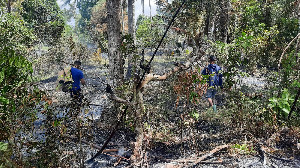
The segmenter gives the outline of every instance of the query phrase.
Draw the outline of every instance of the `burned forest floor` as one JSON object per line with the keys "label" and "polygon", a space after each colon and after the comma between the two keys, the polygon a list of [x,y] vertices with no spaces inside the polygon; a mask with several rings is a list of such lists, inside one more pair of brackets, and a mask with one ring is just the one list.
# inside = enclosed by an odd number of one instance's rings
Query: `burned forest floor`
{"label": "burned forest floor", "polygon": [[[240,120],[247,120],[247,116],[233,115],[227,108],[232,104],[228,91],[219,91],[216,98],[218,111],[214,112],[209,106],[204,96],[200,97],[196,102],[190,102],[183,96],[179,96],[179,103],[173,89],[174,77],[165,81],[155,81],[148,84],[145,88],[144,96],[145,120],[145,133],[144,137],[145,149],[143,160],[143,167],[164,168],[193,167],[300,167],[300,138],[299,127],[270,126],[258,121],[251,120],[243,122]],[[69,94],[56,90],[56,76],[40,81],[38,86],[41,90],[45,90],[52,101],[52,114],[39,114],[35,123],[36,136],[45,141],[55,137],[51,142],[56,148],[55,153],[58,158],[57,165],[61,167],[131,167],[132,146],[135,141],[134,122],[134,116],[129,113],[102,154],[92,161],[88,161],[102,146],[112,131],[120,115],[115,112],[114,105],[105,92],[105,87],[107,70],[96,64],[83,64],[83,71],[87,85],[82,88],[84,96],[84,104],[80,107],[73,103]],[[263,87],[263,78],[258,76],[247,77],[242,83],[250,83],[246,90],[250,89],[253,83],[258,84],[254,88]],[[50,121],[51,129],[43,126]],[[162,63],[156,66],[172,67],[172,64],[167,66]],[[166,72],[156,72],[161,74]]]}

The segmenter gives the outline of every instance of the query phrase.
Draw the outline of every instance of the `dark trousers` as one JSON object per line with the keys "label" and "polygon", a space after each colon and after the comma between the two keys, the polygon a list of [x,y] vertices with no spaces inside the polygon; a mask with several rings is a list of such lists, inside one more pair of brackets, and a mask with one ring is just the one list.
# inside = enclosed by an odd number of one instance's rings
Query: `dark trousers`
{"label": "dark trousers", "polygon": [[83,96],[81,92],[81,89],[70,89],[71,98],[73,98],[74,99],[76,103],[82,103],[82,100]]}

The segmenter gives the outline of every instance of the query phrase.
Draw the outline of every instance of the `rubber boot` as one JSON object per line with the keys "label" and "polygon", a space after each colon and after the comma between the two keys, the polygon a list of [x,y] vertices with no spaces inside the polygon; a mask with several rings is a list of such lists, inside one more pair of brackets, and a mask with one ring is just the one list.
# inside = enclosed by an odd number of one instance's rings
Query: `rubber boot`
{"label": "rubber boot", "polygon": [[217,111],[216,105],[213,105],[212,107],[214,112],[218,112]]}

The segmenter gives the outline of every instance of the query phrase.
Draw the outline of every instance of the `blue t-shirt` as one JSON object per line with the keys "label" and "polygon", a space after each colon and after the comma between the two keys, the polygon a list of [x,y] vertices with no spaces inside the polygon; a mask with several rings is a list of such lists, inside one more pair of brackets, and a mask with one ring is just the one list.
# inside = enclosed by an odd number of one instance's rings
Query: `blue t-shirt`
{"label": "blue t-shirt", "polygon": [[79,90],[80,88],[80,80],[83,79],[83,72],[80,70],[76,68],[71,67],[73,68],[71,68],[72,77],[73,81],[72,90]]}
{"label": "blue t-shirt", "polygon": [[210,75],[209,79],[208,77],[208,82],[209,86],[217,87],[218,86],[222,87],[222,78],[221,69],[218,65],[214,64],[209,64],[208,67],[204,68],[203,72],[202,70],[202,75]]}

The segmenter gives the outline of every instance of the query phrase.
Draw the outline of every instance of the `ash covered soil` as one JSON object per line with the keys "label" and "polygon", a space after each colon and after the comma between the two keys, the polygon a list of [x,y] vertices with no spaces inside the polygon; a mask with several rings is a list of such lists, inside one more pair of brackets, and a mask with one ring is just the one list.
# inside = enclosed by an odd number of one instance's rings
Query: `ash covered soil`
{"label": "ash covered soil", "polygon": [[[151,82],[145,89],[144,98],[145,108],[149,110],[149,115],[155,118],[147,123],[151,131],[148,135],[148,146],[145,155],[144,166],[156,168],[185,167],[280,167],[300,167],[299,144],[300,141],[293,135],[293,130],[286,128],[281,129],[278,133],[271,135],[267,139],[263,138],[257,138],[254,134],[250,133],[241,125],[224,121],[221,119],[227,114],[223,104],[226,94],[219,94],[218,114],[209,109],[205,98],[200,99],[199,103],[187,105],[182,100],[176,108],[176,95],[171,91],[169,80],[160,82]],[[128,123],[123,123],[109,143],[107,148],[112,150],[100,155],[93,161],[88,161],[102,146],[112,131],[119,115],[114,112],[114,106],[112,102],[105,93],[106,76],[107,70],[94,65],[83,65],[85,78],[87,85],[82,88],[86,104],[79,109],[75,107],[70,98],[69,94],[56,90],[56,76],[39,82],[39,88],[47,91],[48,95],[52,97],[55,118],[60,120],[62,124],[57,132],[59,132],[59,137],[56,142],[59,147],[59,162],[62,167],[130,167],[132,166],[130,159],[132,153],[132,145],[135,140],[135,136],[134,132],[128,125]],[[35,129],[39,130],[43,130],[43,121],[46,117],[39,113]],[[259,81],[257,85],[262,85],[261,79],[250,77],[244,81]],[[46,131],[39,131],[39,137],[43,137],[47,136]],[[223,145],[229,145],[221,150],[214,151],[216,148]],[[195,109],[196,115],[190,115],[191,109]],[[200,160],[204,155],[206,159]],[[160,100],[166,100],[163,104]]]}

